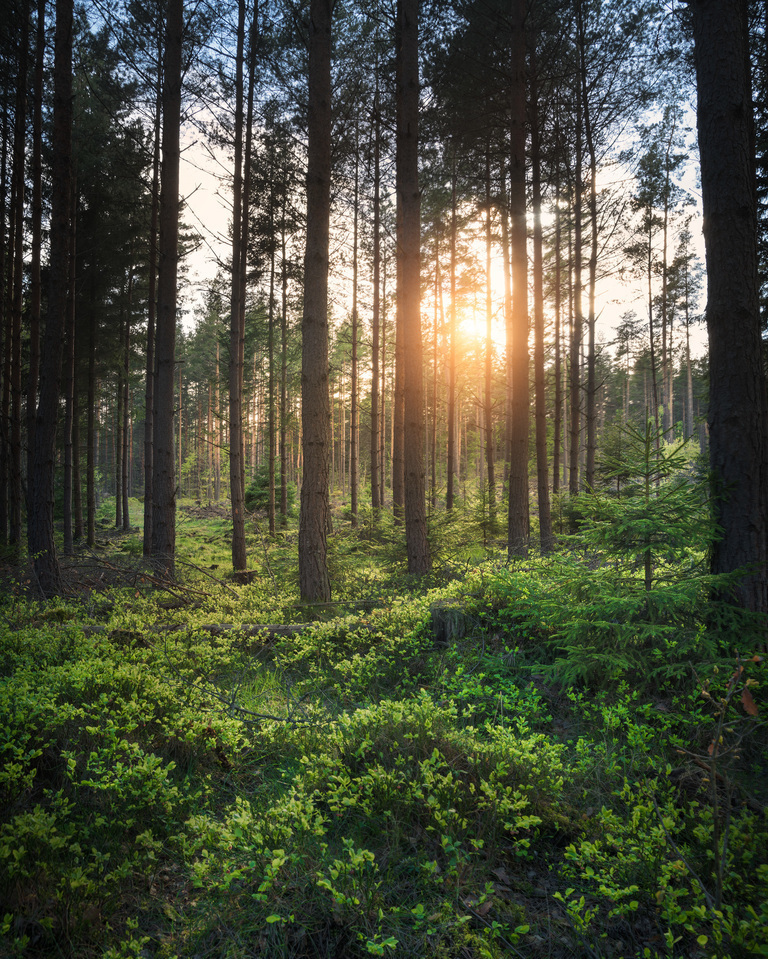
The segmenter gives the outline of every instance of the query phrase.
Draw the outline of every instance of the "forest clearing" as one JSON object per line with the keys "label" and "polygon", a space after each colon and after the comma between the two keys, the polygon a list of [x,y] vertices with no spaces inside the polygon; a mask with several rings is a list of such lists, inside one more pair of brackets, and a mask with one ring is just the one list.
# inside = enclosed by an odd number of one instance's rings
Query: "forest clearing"
{"label": "forest clearing", "polygon": [[439,560],[431,582],[416,584],[403,570],[403,531],[381,517],[353,531],[339,501],[331,561],[337,596],[331,604],[301,605],[294,551],[295,519],[275,541],[264,538],[259,514],[247,521],[249,549],[261,557],[258,575],[246,586],[222,576],[231,534],[225,511],[190,501],[179,505],[178,582],[160,589],[141,558],[140,536],[113,531],[110,501],[104,503],[97,553],[85,550],[71,561],[69,594],[40,604],[18,583],[7,583],[2,604],[0,718],[4,739],[0,839],[0,900],[5,904],[0,949],[6,956],[315,957],[741,957],[768,954],[768,774],[761,622],[732,606],[712,602],[704,534],[682,546],[691,529],[709,528],[688,482],[675,488],[672,480],[654,509],[653,589],[646,591],[642,553],[647,517],[630,494],[617,514],[595,515],[553,555],[510,563],[502,551],[466,548],[481,537],[476,511],[463,510],[430,531]]}

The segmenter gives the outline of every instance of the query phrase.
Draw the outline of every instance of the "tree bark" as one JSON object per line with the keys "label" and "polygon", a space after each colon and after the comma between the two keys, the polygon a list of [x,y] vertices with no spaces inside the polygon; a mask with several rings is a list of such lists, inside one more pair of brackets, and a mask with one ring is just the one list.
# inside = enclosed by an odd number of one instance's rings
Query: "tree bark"
{"label": "tree bark", "polygon": [[27,476],[32,474],[32,455],[40,355],[41,291],[42,207],[42,111],[45,46],[45,0],[38,0],[37,11],[33,106],[32,171],[32,236],[30,269],[29,350],[29,367],[27,397]]}
{"label": "tree bark", "polygon": [[492,322],[493,318],[492,299],[492,210],[490,142],[486,141],[485,190],[486,221],[485,226],[486,256],[486,330],[484,394],[485,455],[486,461],[489,529],[494,529],[496,522],[495,450],[495,443],[493,423],[493,349]]}
{"label": "tree bark", "polygon": [[508,552],[510,558],[527,555],[529,534],[528,444],[529,434],[529,381],[526,198],[525,163],[526,123],[525,30],[526,0],[513,0],[511,16],[512,75],[510,90],[511,145],[510,170],[510,230],[513,296],[512,313],[512,340],[508,347],[512,353],[512,402],[509,475]]}
{"label": "tree bark", "polygon": [[692,0],[694,47],[698,97],[697,109],[707,272],[707,319],[710,367],[709,423],[710,463],[716,486],[715,517],[723,533],[713,547],[712,572],[725,574],[744,567],[750,571],[735,589],[735,598],[743,608],[768,613],[768,546],[766,541],[768,498],[768,410],[761,346],[757,269],[757,230],[755,185],[751,157],[752,107],[747,63],[748,38],[744,28],[744,0]]}
{"label": "tree bark", "polygon": [[378,80],[378,60],[376,70],[376,89],[374,101],[373,224],[373,283],[372,324],[372,371],[371,394],[371,433],[370,450],[372,507],[374,511],[381,507],[382,500],[380,486],[380,346],[380,272],[381,260],[380,237],[380,126]]}
{"label": "tree bark", "polygon": [[55,546],[53,521],[56,432],[61,380],[62,353],[61,348],[66,317],[69,280],[72,137],[72,46],[73,0],[56,0],[52,189],[50,236],[48,309],[41,362],[40,386],[34,437],[33,470],[30,480],[30,503],[28,523],[28,544],[39,592],[45,597],[58,593],[61,588],[61,575]]}
{"label": "tree bark", "polygon": [[169,0],[166,20],[163,89],[162,154],[161,188],[159,222],[156,357],[153,426],[153,491],[152,554],[159,571],[169,577],[175,576],[175,537],[176,487],[174,471],[174,382],[178,257],[180,130],[183,16],[183,0]]}
{"label": "tree bark", "polygon": [[583,323],[582,248],[582,190],[582,151],[583,117],[581,87],[579,83],[576,92],[576,130],[575,171],[573,187],[573,308],[572,312],[573,320],[570,342],[570,367],[569,398],[570,402],[569,455],[569,494],[574,497],[579,491],[579,463],[581,408],[581,371],[580,352]]}
{"label": "tree bark", "polygon": [[239,0],[238,11],[235,93],[236,99],[234,137],[234,160],[232,238],[232,267],[230,309],[229,368],[229,460],[231,515],[233,527],[232,540],[232,562],[235,575],[242,575],[247,567],[244,516],[243,402],[242,398],[244,329],[241,323],[241,306],[244,295],[241,261],[241,249],[244,239],[242,231],[243,182],[244,72],[245,18],[246,0]]}
{"label": "tree bark", "polygon": [[[13,235],[13,292],[10,331],[6,344],[9,359],[10,411],[10,520],[9,543],[18,552],[21,545],[22,481],[21,414],[22,396],[21,336],[24,295],[23,269],[24,251],[24,223],[25,153],[27,98],[26,94],[29,30],[29,0],[21,4],[21,24],[16,99],[12,200],[14,226]],[[68,161],[72,150],[67,150]]]}
{"label": "tree bark", "polygon": [[75,176],[73,171],[70,207],[70,231],[69,282],[67,305],[65,342],[65,411],[64,434],[64,488],[63,493],[64,555],[71,556],[74,552],[73,494],[74,482],[74,441],[76,432],[74,428],[75,404],[75,337],[76,333],[75,320],[75,274],[76,252],[76,199]]}
{"label": "tree bark", "polygon": [[396,162],[398,269],[398,301],[403,333],[404,423],[405,530],[409,574],[420,576],[429,572],[431,563],[426,524],[425,491],[423,358],[420,307],[420,198],[418,176],[418,136],[419,102],[418,26],[419,0],[397,0],[397,105]]}
{"label": "tree bark", "polygon": [[358,524],[359,441],[359,397],[358,368],[358,339],[359,335],[358,310],[358,249],[359,191],[359,150],[358,133],[356,129],[355,140],[355,168],[354,191],[353,232],[353,268],[352,291],[351,341],[350,412],[350,503],[351,525],[354,529]]}
{"label": "tree bark", "polygon": [[328,385],[328,291],[331,149],[331,36],[332,0],[311,0],[310,14],[307,196],[307,223],[302,331],[302,478],[299,541],[300,598],[305,602],[326,602],[330,600],[331,591],[327,565],[327,529],[329,517],[329,463],[330,419]]}
{"label": "tree bark", "polygon": [[536,37],[532,35],[531,50],[531,90],[530,94],[532,191],[533,197],[534,267],[534,334],[535,426],[537,470],[537,490],[540,536],[540,549],[543,554],[549,553],[553,547],[548,474],[546,394],[544,360],[544,274],[543,251],[540,124],[538,81],[538,64],[536,46]]}
{"label": "tree bark", "polygon": [[150,232],[149,241],[147,325],[145,402],[144,455],[144,509],[143,554],[146,558],[152,554],[153,484],[154,470],[153,422],[154,410],[155,362],[156,287],[157,279],[157,239],[159,214],[162,99],[161,36],[158,30],[157,68],[153,146],[153,170],[151,192]]}
{"label": "tree bark", "polygon": [[450,261],[450,279],[451,295],[450,318],[450,348],[448,364],[447,440],[446,509],[453,510],[455,497],[455,482],[457,470],[456,439],[457,428],[456,419],[457,309],[456,296],[457,252],[456,248],[458,228],[457,223],[457,182],[455,154],[452,160],[451,194]]}

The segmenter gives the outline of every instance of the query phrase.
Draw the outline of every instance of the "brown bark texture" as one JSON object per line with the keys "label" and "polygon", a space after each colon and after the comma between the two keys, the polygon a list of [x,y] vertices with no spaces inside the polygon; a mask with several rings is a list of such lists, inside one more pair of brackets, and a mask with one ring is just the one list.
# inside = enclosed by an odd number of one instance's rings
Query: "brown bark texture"
{"label": "brown bark texture", "polygon": [[425,489],[423,356],[420,305],[420,199],[418,175],[418,125],[419,103],[418,30],[419,0],[398,0],[397,154],[396,159],[397,215],[398,294],[403,334],[404,412],[404,492],[406,544],[409,574],[421,576],[429,572],[431,565],[426,523]]}
{"label": "brown bark texture", "polygon": [[692,5],[698,98],[698,121],[707,275],[707,301],[706,316],[709,340],[710,374],[709,415],[710,463],[716,488],[715,515],[723,533],[713,548],[712,567],[714,573],[727,573],[742,567],[751,570],[736,588],[736,600],[747,609],[768,613],[768,549],[766,539],[768,464],[768,414],[764,373],[762,366],[757,271],[756,199],[751,153],[752,107],[746,55],[748,39],[744,29],[743,0],[695,0]]}
{"label": "brown bark texture", "polygon": [[331,594],[327,563],[327,528],[329,508],[329,463],[330,429],[328,351],[328,289],[331,147],[331,0],[311,0],[310,16],[307,199],[307,228],[302,326],[302,441],[303,469],[301,493],[299,543],[300,595],[304,602],[328,602]]}
{"label": "brown bark texture", "polygon": [[508,552],[510,557],[527,555],[528,545],[528,513],[529,499],[528,474],[529,406],[529,381],[526,198],[525,163],[526,128],[525,27],[526,0],[513,0],[511,14],[512,75],[510,87],[510,145],[511,149],[509,202],[513,300],[512,307],[512,337],[508,347],[512,354],[512,378],[508,518]]}
{"label": "brown bark texture", "polygon": [[156,351],[153,427],[154,447],[152,543],[152,553],[159,570],[169,576],[175,574],[175,536],[176,490],[174,459],[174,378],[178,258],[180,130],[183,12],[183,0],[168,0],[164,62],[161,189],[159,221]]}
{"label": "brown bark texture", "polygon": [[61,575],[55,546],[53,521],[57,418],[60,395],[62,358],[61,345],[64,333],[69,279],[71,166],[72,154],[72,40],[73,0],[57,0],[55,40],[52,189],[50,238],[48,310],[41,359],[39,396],[35,427],[28,523],[28,546],[33,562],[37,587],[42,596],[51,596],[61,590]]}

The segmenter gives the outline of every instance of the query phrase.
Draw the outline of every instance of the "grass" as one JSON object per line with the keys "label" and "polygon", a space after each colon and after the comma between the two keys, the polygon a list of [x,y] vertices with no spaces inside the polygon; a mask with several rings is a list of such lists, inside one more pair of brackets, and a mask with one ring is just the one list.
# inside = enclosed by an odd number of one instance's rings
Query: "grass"
{"label": "grass", "polygon": [[[338,603],[320,611],[299,634],[271,637],[201,630],[205,625],[308,622],[295,592],[289,532],[273,544],[251,527],[255,581],[247,586],[229,582],[226,519],[197,513],[191,503],[179,516],[180,585],[172,596],[139,583],[41,605],[14,591],[7,592],[0,620],[0,955],[28,957],[418,957],[684,957],[768,955],[768,843],[764,665],[747,625],[712,621],[707,605],[661,593],[649,624],[633,604],[618,632],[605,612],[628,585],[620,581],[589,596],[589,564],[533,559],[516,569],[458,551],[445,531],[440,568],[428,588],[403,587],[396,563],[397,530],[383,528],[378,540],[339,534],[334,545]],[[436,639],[433,612],[448,607],[462,611],[461,629]],[[133,535],[109,539],[110,556],[135,564]],[[613,650],[615,669],[600,668]]]}

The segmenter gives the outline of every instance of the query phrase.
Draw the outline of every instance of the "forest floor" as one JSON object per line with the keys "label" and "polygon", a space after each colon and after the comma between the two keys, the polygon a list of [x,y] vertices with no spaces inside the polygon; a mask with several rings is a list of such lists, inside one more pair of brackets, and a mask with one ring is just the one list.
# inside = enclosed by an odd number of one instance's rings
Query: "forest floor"
{"label": "forest floor", "polygon": [[66,596],[42,604],[34,599],[24,576],[7,567],[0,620],[0,955],[34,957],[432,957],[691,957],[768,955],[768,750],[764,626],[708,600],[710,581],[691,557],[660,562],[651,597],[638,584],[638,565],[602,562],[585,547],[511,564],[490,550],[468,551],[469,530],[432,525],[437,569],[429,584],[408,582],[400,567],[401,532],[368,516],[355,532],[340,511],[331,550],[334,603],[309,608],[298,603],[294,524],[271,540],[254,516],[248,527],[255,582],[238,586],[227,575],[228,518],[222,507],[185,502],[178,512],[178,582],[163,586],[142,562],[140,532],[99,528],[97,548],[66,561]]}

